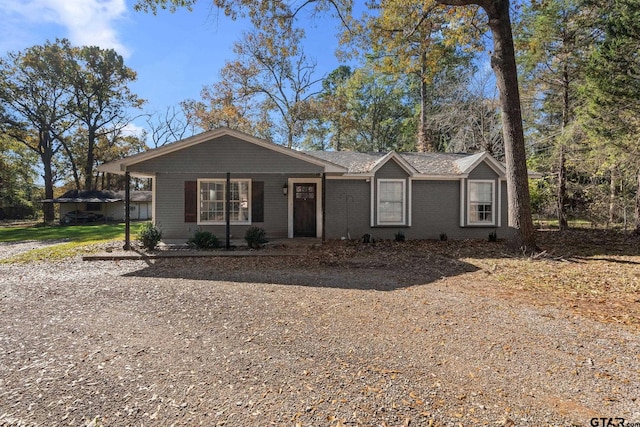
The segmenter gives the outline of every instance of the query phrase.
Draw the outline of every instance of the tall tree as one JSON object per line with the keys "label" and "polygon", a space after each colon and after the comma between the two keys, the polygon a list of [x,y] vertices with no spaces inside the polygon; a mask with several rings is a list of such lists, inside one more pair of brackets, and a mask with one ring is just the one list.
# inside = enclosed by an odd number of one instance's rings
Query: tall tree
{"label": "tall tree", "polygon": [[[255,122],[269,124],[257,127],[271,132],[271,138],[280,141],[284,145],[290,148],[297,144],[308,118],[308,102],[315,93],[314,87],[320,80],[314,76],[316,64],[308,59],[296,46],[297,40],[281,39],[277,41],[268,39],[263,33],[253,32],[245,34],[242,40],[234,44],[234,51],[237,56],[235,60],[227,62],[221,72],[222,79],[217,85],[223,98],[213,98],[219,106],[223,107],[223,111],[231,111],[231,118],[237,118],[239,124],[243,121],[237,113],[246,102],[256,106],[260,114]],[[221,112],[212,104],[211,116],[218,117]]]}
{"label": "tall tree", "polygon": [[601,25],[601,36],[598,40],[588,65],[586,80],[583,90],[587,100],[583,112],[584,125],[601,148],[603,144],[618,161],[620,166],[627,165],[626,172],[635,177],[636,186],[635,225],[636,232],[640,233],[640,156],[640,144],[637,139],[640,132],[640,59],[640,11],[635,0],[611,0],[596,4],[602,18]]}
{"label": "tall tree", "polygon": [[343,149],[346,138],[349,131],[351,121],[347,105],[348,99],[346,95],[346,86],[352,74],[351,68],[345,65],[341,65],[330,73],[322,82],[322,90],[317,97],[316,116],[307,133],[307,139],[310,133],[313,139],[317,134],[317,139],[320,141],[321,149],[330,148],[339,151]]}
{"label": "tall tree", "polygon": [[[44,45],[31,47],[22,52],[13,52],[0,60],[0,100],[5,106],[9,123],[6,127],[9,135],[15,140],[20,142],[39,156],[42,166],[45,191],[44,198],[54,198],[54,157],[58,155],[62,147],[60,138],[73,124],[72,117],[67,108],[69,100],[68,82],[69,64],[65,58],[64,51],[69,48],[68,42],[59,40],[54,43],[48,42]],[[53,204],[45,203],[44,208],[44,221],[52,221],[54,217]]]}
{"label": "tall tree", "polygon": [[346,40],[357,40],[367,56],[379,59],[375,61],[378,71],[396,76],[410,74],[416,76],[419,104],[416,144],[418,151],[437,151],[439,147],[437,131],[430,126],[433,122],[432,117],[434,88],[451,83],[450,77],[456,72],[471,67],[471,45],[475,39],[469,35],[475,31],[473,26],[450,26],[448,11],[432,2],[382,1],[371,1],[367,6],[374,12],[363,17],[364,22],[355,27],[365,29],[355,38],[349,37],[355,33],[350,27],[344,34]]}
{"label": "tall tree", "polygon": [[568,200],[567,191],[567,153],[577,133],[572,130],[576,117],[576,110],[580,101],[578,89],[584,78],[585,62],[593,42],[591,9],[587,7],[584,0],[559,0],[551,2],[535,0],[526,5],[521,13],[522,19],[518,24],[519,32],[517,43],[523,74],[523,86],[525,91],[528,109],[534,118],[532,128],[542,141],[539,145],[545,148],[544,152],[553,154],[549,159],[557,177],[557,213],[560,230],[568,228],[567,215]]}
{"label": "tall tree", "polygon": [[82,170],[84,178],[84,189],[93,189],[95,185],[93,178],[93,171],[96,165],[95,148],[98,138],[106,133],[121,129],[128,125],[131,120],[131,109],[140,108],[144,101],[130,90],[129,84],[136,80],[136,73],[124,64],[122,56],[112,49],[104,49],[94,46],[67,49],[68,60],[71,68],[68,75],[71,93],[69,110],[86,132],[86,139],[79,139],[84,142],[82,162]]}
{"label": "tall tree", "polygon": [[158,112],[147,115],[146,121],[149,131],[148,135],[155,149],[168,143],[175,142],[195,134],[196,122],[195,116],[191,114],[187,107],[188,104],[184,103],[178,108],[174,106],[166,108],[165,112]]}
{"label": "tall tree", "polygon": [[491,57],[491,65],[496,77],[502,111],[502,121],[507,177],[508,207],[508,223],[514,232],[513,239],[515,245],[524,251],[531,251],[537,248],[531,212],[525,145],[517,71],[510,12],[510,0],[435,0],[438,4],[452,6],[479,6],[485,12],[493,40],[493,47]]}

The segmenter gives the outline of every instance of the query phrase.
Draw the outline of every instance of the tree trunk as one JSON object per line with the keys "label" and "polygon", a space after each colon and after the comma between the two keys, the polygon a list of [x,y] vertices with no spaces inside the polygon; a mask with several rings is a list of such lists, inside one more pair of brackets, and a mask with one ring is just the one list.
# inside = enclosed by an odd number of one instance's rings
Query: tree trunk
{"label": "tree trunk", "polygon": [[[41,154],[41,159],[43,163],[43,176],[45,195],[45,199],[50,199],[54,198],[54,191],[53,172],[52,165],[53,153],[45,148],[45,149]],[[54,203],[44,203],[43,206],[44,222],[52,222],[55,218]],[[41,145],[45,147],[49,145]]]}
{"label": "tree trunk", "polygon": [[610,169],[610,174],[609,197],[609,206],[608,219],[607,223],[610,227],[615,221],[616,217],[615,212],[616,190],[616,184],[617,172],[616,167],[614,164]]}
{"label": "tree trunk", "polygon": [[509,0],[495,0],[490,2],[491,8],[484,8],[489,17],[489,26],[492,32],[494,44],[494,51],[491,58],[491,65],[495,74],[502,107],[502,118],[507,180],[508,204],[508,224],[513,230],[514,244],[523,251],[529,252],[537,249],[531,212],[524,136],[513,39],[509,11]]}
{"label": "tree trunk", "polygon": [[420,80],[420,106],[417,141],[417,151],[422,152],[437,152],[433,139],[430,134],[427,124],[427,93],[428,87],[425,78],[427,72],[426,57],[426,52],[421,53],[421,72],[419,76]]}
{"label": "tree trunk", "polygon": [[[566,147],[563,140],[561,141],[560,150],[559,170],[558,175],[558,191],[557,195],[558,221],[560,231],[569,229],[568,225],[566,209],[567,205],[566,186],[567,177],[566,172]],[[564,137],[569,121],[569,109],[570,105],[569,88],[569,78],[568,67],[565,61],[563,65],[563,98],[562,121],[562,138]]]}
{"label": "tree trunk", "polygon": [[96,135],[96,130],[94,127],[90,126],[88,130],[88,138],[87,145],[86,162],[84,166],[84,190],[93,190],[93,170],[95,158],[94,154],[94,150]]}
{"label": "tree trunk", "polygon": [[637,173],[637,188],[636,193],[635,214],[635,233],[639,235],[640,235],[640,168]]}
{"label": "tree trunk", "polygon": [[509,10],[509,0],[435,0],[441,4],[459,6],[477,5],[483,8],[488,16],[490,29],[493,37],[494,47],[491,59],[491,65],[496,77],[496,81],[499,92],[502,111],[502,118],[507,181],[508,213],[508,224],[512,231],[512,243],[522,251],[529,253],[538,249],[535,240],[535,230],[532,221],[524,136],[513,39]]}
{"label": "tree trunk", "polygon": [[567,200],[566,191],[566,149],[564,144],[561,144],[560,149],[560,154],[558,176],[557,210],[558,222],[559,228],[561,231],[569,229],[566,212],[566,198]]}

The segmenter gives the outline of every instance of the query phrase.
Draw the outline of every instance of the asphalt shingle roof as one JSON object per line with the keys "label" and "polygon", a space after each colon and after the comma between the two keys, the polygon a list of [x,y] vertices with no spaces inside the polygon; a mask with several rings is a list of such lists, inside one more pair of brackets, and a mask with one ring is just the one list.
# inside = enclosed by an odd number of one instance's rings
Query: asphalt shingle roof
{"label": "asphalt shingle roof", "polygon": [[[462,173],[459,162],[472,156],[468,154],[436,153],[423,153],[411,152],[409,153],[396,153],[421,174],[430,175],[457,175]],[[342,166],[348,169],[349,173],[367,173],[371,171],[379,160],[383,158],[388,153],[372,152],[368,152],[364,153],[360,152],[342,151],[304,151],[305,154]]]}

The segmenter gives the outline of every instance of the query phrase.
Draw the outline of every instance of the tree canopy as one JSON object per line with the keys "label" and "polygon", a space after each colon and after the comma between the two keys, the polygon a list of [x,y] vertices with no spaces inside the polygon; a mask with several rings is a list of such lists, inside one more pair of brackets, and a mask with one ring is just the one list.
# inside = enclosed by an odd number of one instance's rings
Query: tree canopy
{"label": "tree canopy", "polygon": [[[94,189],[97,184],[93,172],[96,164],[104,160],[95,155],[101,138],[107,138],[125,127],[130,121],[130,108],[140,108],[142,101],[136,95],[131,93],[127,85],[136,79],[135,72],[125,66],[122,57],[112,50],[95,47],[73,47],[66,38],[25,49],[20,52],[12,52],[0,60],[0,102],[3,112],[2,128],[4,137],[21,144],[38,156],[44,184],[44,198],[53,198],[55,183],[59,181],[74,181],[76,188]],[[45,203],[45,220],[53,220],[53,206]]]}

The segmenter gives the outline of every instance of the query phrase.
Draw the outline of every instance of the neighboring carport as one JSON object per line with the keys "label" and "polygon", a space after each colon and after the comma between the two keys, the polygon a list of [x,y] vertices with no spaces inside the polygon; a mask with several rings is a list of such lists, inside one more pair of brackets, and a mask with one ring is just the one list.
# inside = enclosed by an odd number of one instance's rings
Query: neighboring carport
{"label": "neighboring carport", "polygon": [[[123,198],[111,191],[89,190],[69,190],[60,197],[51,199],[42,200],[43,203],[58,203],[61,205],[60,212],[60,220],[62,224],[65,215],[69,212],[84,212],[93,214],[95,216],[102,215],[102,220],[106,221],[109,219],[107,205],[113,203],[123,202]],[[74,223],[80,222],[78,214],[76,214]],[[70,205],[74,209],[67,209]]]}

